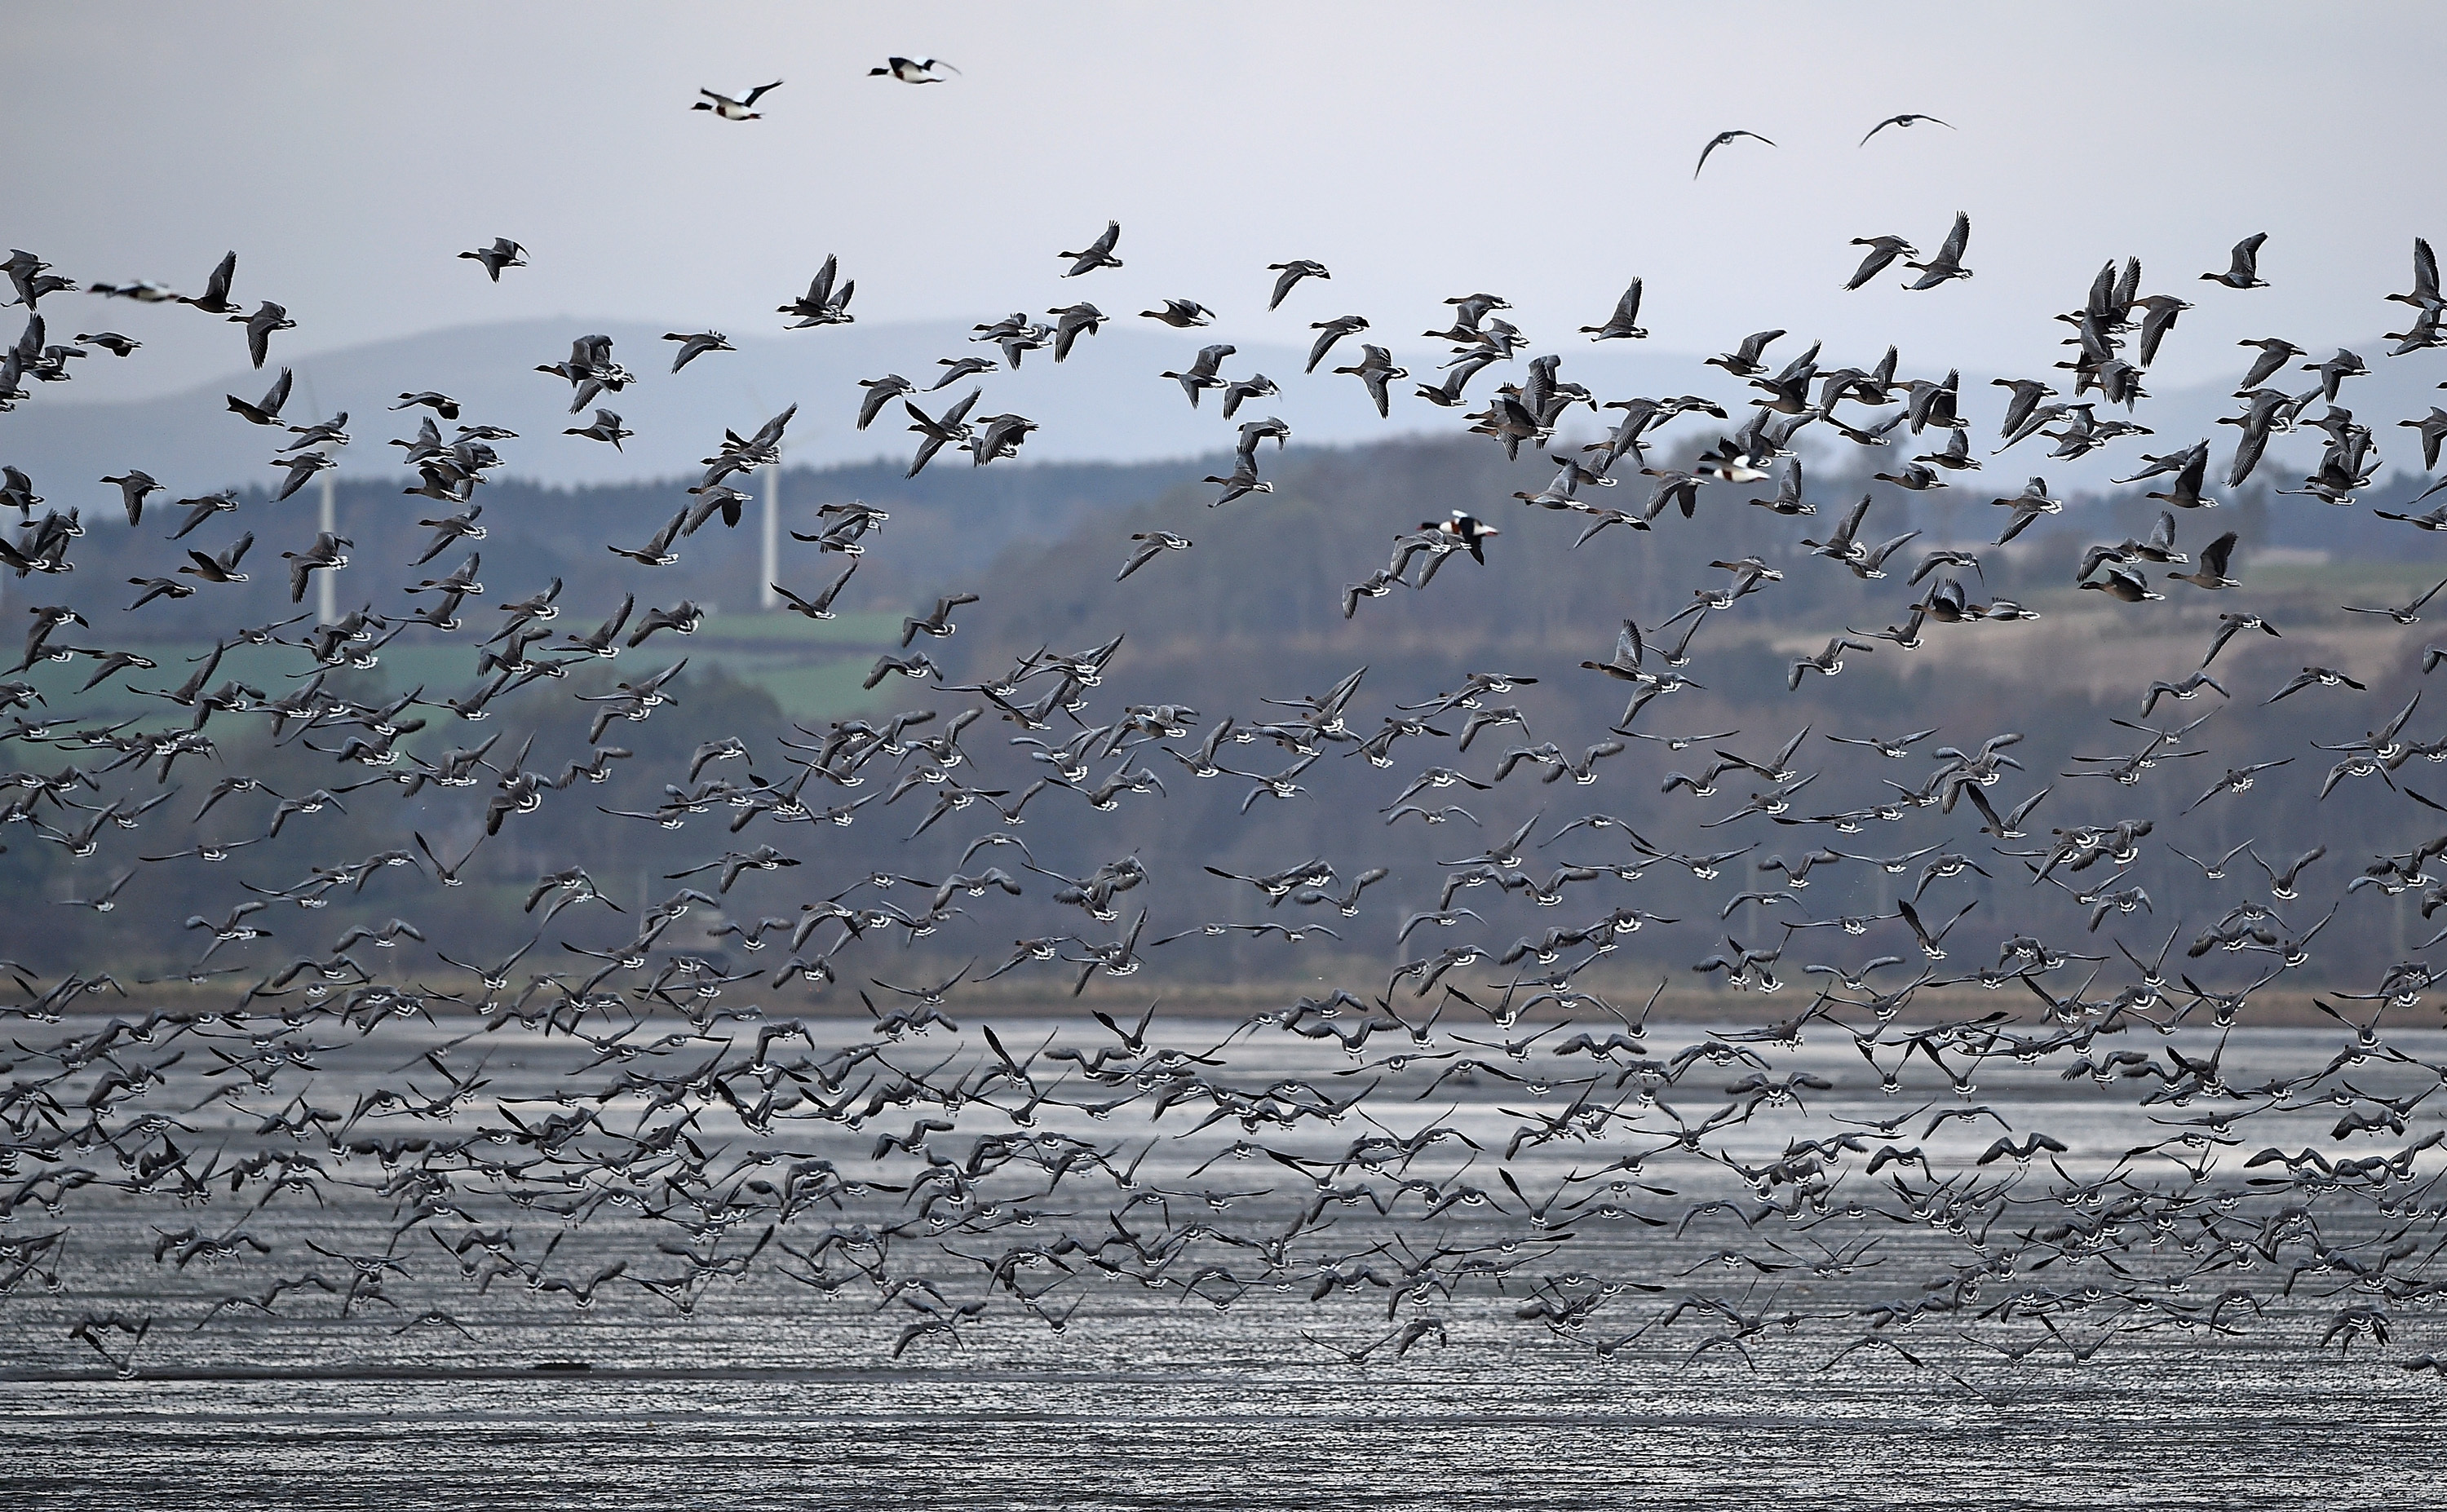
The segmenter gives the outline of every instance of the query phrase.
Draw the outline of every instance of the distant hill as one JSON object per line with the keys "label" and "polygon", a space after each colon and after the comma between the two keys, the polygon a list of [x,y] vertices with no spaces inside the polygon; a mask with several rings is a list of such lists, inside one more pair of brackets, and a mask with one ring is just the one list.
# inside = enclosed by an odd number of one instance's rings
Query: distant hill
{"label": "distant hill", "polygon": [[[793,471],[789,523],[804,527],[818,499],[858,494],[889,510],[830,626],[753,613],[755,532],[708,525],[667,569],[634,569],[600,543],[638,539],[677,501],[670,482],[565,491],[509,482],[484,488],[484,595],[464,605],[462,631],[406,630],[375,669],[332,682],[363,700],[465,693],[500,603],[565,578],[555,634],[589,633],[635,592],[638,614],[688,598],[723,605],[695,638],[669,634],[513,696],[551,770],[591,752],[581,695],[689,657],[674,709],[608,738],[636,754],[600,785],[571,788],[484,852],[453,935],[515,949],[522,890],[546,858],[576,859],[635,898],[663,880],[666,832],[601,810],[645,811],[701,740],[736,733],[754,745],[758,771],[789,771],[771,737],[853,714],[932,709],[935,729],[973,708],[960,780],[1017,802],[1052,770],[1034,745],[1079,738],[1071,715],[1028,731],[959,686],[1004,674],[1046,647],[1075,652],[1128,632],[1081,719],[1109,727],[1129,706],[1194,703],[1181,736],[1094,760],[1095,779],[1144,766],[1167,786],[1099,812],[1078,791],[1038,789],[1017,819],[1035,863],[1073,877],[1136,854],[1167,882],[1136,896],[1204,978],[1278,974],[1296,959],[1283,942],[1206,936],[1204,923],[1296,920],[1349,931],[1338,950],[1382,958],[1395,919],[1439,903],[1444,866],[1535,820],[1536,870],[1637,861],[1619,833],[1562,826],[1600,810],[1692,855],[1758,846],[1695,898],[1664,869],[1638,898],[1666,915],[1622,954],[1625,970],[1679,968],[1769,925],[1716,911],[1761,879],[1757,861],[1824,842],[1859,855],[1973,842],[1969,809],[1843,834],[1728,819],[1760,784],[1736,772],[1706,799],[1659,789],[1669,770],[1705,771],[1718,748],[1763,760],[1806,727],[1804,816],[1881,803],[1931,769],[1925,759],[1864,763],[1823,740],[1940,726],[1944,742],[2021,732],[2011,796],[2056,784],[2039,824],[2111,823],[2136,811],[2130,788],[2061,775],[2114,751],[2105,719],[2137,717],[2136,689],[2195,667],[2228,598],[2186,590],[2156,605],[2122,605],[2070,586],[2082,543],[2144,530],[2153,505],[2079,498],[2001,552],[1986,497],[2020,481],[1970,473],[1948,503],[1866,483],[1863,452],[1810,473],[1818,516],[1792,521],[1742,504],[1768,488],[1710,484],[1694,521],[1670,509],[1648,534],[1617,527],[1573,549],[1589,517],[1523,507],[1552,466],[1473,438],[1264,452],[1273,492],[1210,510],[1204,463],[994,465],[898,480],[899,466]],[[2284,622],[2283,639],[2248,638],[2222,656],[2218,763],[2300,758],[2299,727],[2254,706],[2306,662],[2359,671],[2374,709],[2401,708],[2422,681],[2400,632],[2336,607],[2409,598],[2426,563],[2372,563],[2412,537],[2403,525],[2257,490],[2229,507],[2179,521],[2186,547],[2234,527],[2251,604]],[[185,723],[183,711],[126,690],[176,687],[217,633],[291,614],[278,558],[313,528],[306,499],[243,509],[197,532],[214,550],[256,528],[253,582],[124,615],[125,577],[169,570],[168,525],[87,532],[67,577],[10,584],[12,615],[28,597],[85,606],[100,641],[159,661],[72,702],[86,664],[39,666],[29,680],[85,718]],[[1235,775],[1201,779],[1180,761],[1224,717],[1250,729],[1364,667],[1349,729],[1363,739],[1478,671],[1538,676],[1481,704],[1520,716],[1456,744],[1405,736],[1379,771],[1349,741],[1326,745],[1286,802],[1255,791],[1300,758],[1267,737],[1219,752]],[[925,784],[887,803],[902,770],[882,768],[866,787],[825,792],[827,804],[876,795],[854,827],[799,830],[788,839],[830,878],[947,876],[976,835],[1005,822],[987,809],[916,834],[932,803]],[[2180,837],[2210,850],[2316,828],[2342,859],[2404,843],[2402,814],[2381,785],[2286,783],[2209,810]],[[1921,549],[1947,539],[1982,554],[1968,591],[2020,599],[2039,620],[1932,630],[1925,650],[1853,652],[1844,675],[1788,684],[1793,657],[1903,618]],[[1711,562],[1754,554],[1784,576],[1736,606],[1707,615],[1687,646],[1695,688],[1650,704],[1631,726],[1643,736],[1712,736],[1683,749],[1615,734],[1629,690],[1576,664],[1609,655],[1620,620],[1636,616],[1659,655],[1679,648],[1694,590],[1729,581]],[[426,505],[369,482],[343,489],[344,525],[358,541],[340,601],[400,616]],[[1501,526],[1484,566],[1456,556],[1429,585],[1343,609],[1343,588],[1383,566],[1394,535],[1461,507]],[[1192,862],[1256,874],[1315,855],[1390,867],[1361,923],[1322,908],[1273,908]],[[1865,536],[1925,531],[1874,584],[1798,549],[1865,490],[1874,496]],[[948,589],[979,593],[950,639],[920,641],[944,677],[860,686],[901,627]],[[301,791],[342,776],[321,733],[272,752],[261,731],[228,723],[227,766]],[[467,812],[430,789],[396,814],[378,805],[346,817],[364,851],[397,842],[400,817],[431,838],[473,843]],[[1962,881],[2000,917],[2047,905],[2049,933],[2087,940],[2085,913],[1981,851],[1995,877]],[[1558,912],[1488,887],[1462,896],[1492,946],[1586,917],[1581,898]],[[2147,932],[2216,917],[2231,897],[2158,854]],[[945,941],[940,975],[990,940],[1076,927],[1031,885],[1028,900],[978,902],[994,932]],[[2343,915],[2331,936],[2342,953],[2402,952],[2419,917],[2410,908]],[[1884,912],[1908,888],[1868,867],[1820,879],[1812,911]],[[1553,743],[1571,761],[1610,738],[1625,741],[1586,789],[1533,761],[1498,781],[1508,751]],[[0,884],[48,897],[68,885],[59,846],[20,844],[0,860]],[[1447,764],[1493,787],[1421,787],[1412,802],[1470,810],[1436,827],[1391,812],[1411,780]],[[303,671],[295,653],[236,652],[215,674],[287,693]],[[432,704],[407,746],[427,755],[488,735]],[[1158,528],[1196,541],[1116,583],[1130,532]],[[745,918],[788,911],[803,882],[749,880],[725,906]],[[844,558],[785,540],[783,579],[812,592]],[[184,879],[148,903],[172,922],[211,902],[208,879]],[[248,854],[246,878],[263,880],[338,831]],[[2215,774],[2172,759],[2153,781],[2184,801]],[[1596,496],[1636,510],[1647,490],[1636,477]],[[689,829],[687,845],[719,844],[719,818]],[[1457,709],[1432,724],[1457,737],[1472,714]],[[466,554],[454,548],[422,570],[439,576]],[[1414,956],[1450,942],[1426,935],[1400,947]]]}
{"label": "distant hill", "polygon": [[[909,481],[899,462],[784,469],[782,528],[812,536],[825,526],[818,511],[826,503],[858,499],[886,512],[837,608],[900,611],[944,585],[970,582],[1007,548],[1056,539],[1230,461],[1223,453],[1184,463],[1006,463],[977,469],[956,453]],[[241,491],[241,510],[207,522],[175,545],[167,540],[186,514],[156,495],[138,532],[128,533],[117,496],[85,513],[95,525],[78,544],[78,571],[58,578],[17,579],[0,573],[0,603],[35,598],[73,604],[92,617],[114,613],[134,595],[121,590],[124,578],[168,571],[190,546],[224,550],[244,530],[257,535],[248,583],[190,600],[157,602],[141,613],[144,633],[211,639],[234,623],[269,622],[291,613],[279,551],[303,547],[316,531],[316,491],[313,486],[276,505],[259,488]],[[487,482],[473,498],[485,537],[462,542],[406,578],[441,575],[476,551],[494,597],[522,597],[558,577],[566,583],[562,603],[608,613],[639,578],[607,545],[636,545],[691,501],[675,479],[557,488],[513,478]],[[422,553],[434,533],[418,522],[454,514],[458,506],[401,495],[393,480],[351,478],[335,488],[335,524],[352,543],[352,565],[334,579],[345,602],[390,598],[386,586]],[[676,544],[677,561],[644,579],[669,602],[684,597],[730,612],[755,609],[763,586],[756,510],[733,530],[717,520]],[[784,584],[812,595],[850,561],[785,537],[781,541]],[[745,485],[761,497],[765,481],[750,476]],[[413,603],[402,601],[375,607],[405,613]]]}

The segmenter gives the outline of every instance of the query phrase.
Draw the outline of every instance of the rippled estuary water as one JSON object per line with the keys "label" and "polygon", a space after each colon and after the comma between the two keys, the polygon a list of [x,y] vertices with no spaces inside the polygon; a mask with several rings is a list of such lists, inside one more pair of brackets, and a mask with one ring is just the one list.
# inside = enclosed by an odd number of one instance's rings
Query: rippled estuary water
{"label": "rippled estuary water", "polygon": [[[1327,1217],[1280,1276],[1242,1291],[1176,1264],[1162,1286],[1031,1264],[1021,1285],[1057,1283],[1035,1311],[1005,1304],[892,1353],[913,1314],[818,1269],[758,1263],[677,1305],[636,1285],[605,1284],[586,1309],[510,1276],[477,1291],[453,1255],[417,1231],[359,1166],[244,1223],[270,1249],[178,1265],[156,1251],[186,1220],[212,1231],[238,1217],[88,1187],[55,1219],[21,1207],[0,1240],[70,1227],[66,1291],[22,1287],[0,1302],[0,1484],[35,1507],[788,1505],[1397,1507],[1677,1504],[2061,1506],[2068,1494],[2179,1507],[2437,1504],[2438,1379],[2404,1369],[2440,1332],[2423,1298],[2394,1306],[2392,1348],[2320,1349],[2352,1276],[2268,1267],[2137,1286],[2154,1248],[1972,1280],[1955,1309],[1926,1311],[1934,1278],[2069,1209],[2047,1191],[2101,1180],[2194,1108],[2141,1108],[2045,1069],[1983,1068],[1972,1106],[2063,1142],[2062,1167],[1984,1237],[1872,1216],[1902,1205],[1887,1178],[1847,1173],[1820,1211],[1764,1215],[1730,1168],[1635,1133],[1526,1149],[1507,1167],[1531,1200],[1626,1152],[1654,1152],[1584,1209],[1541,1228],[1486,1170],[1538,1098],[1513,1086],[1449,1082],[1419,1101],[1434,1064],[1386,1071],[1367,1108],[1383,1125],[1458,1130],[1433,1165],[1445,1192],[1485,1181],[1494,1202]],[[1143,1157],[1134,1180],[1170,1204],[1170,1223],[1245,1235],[1287,1227],[1310,1185],[1232,1143],[1241,1131],[1047,1108],[1042,1128]],[[1836,1035],[1779,1057],[1835,1085],[1802,1106],[1766,1109],[1707,1142],[1735,1165],[1774,1160],[1792,1142],[1906,1114]],[[985,1295],[984,1268],[1021,1233],[1091,1232],[1118,1201],[1110,1183],[1075,1181],[1013,1202],[1012,1228],[897,1249],[889,1274],[929,1276],[953,1303]],[[611,1205],[578,1223],[529,1211],[514,1224],[520,1252],[581,1276],[608,1256],[654,1257],[672,1232]],[[1483,1252],[1488,1267],[1417,1297],[1360,1287],[1312,1300],[1318,1270],[1382,1244]],[[760,1140],[709,1113],[695,1133],[709,1154],[775,1144],[869,1172],[875,1127],[815,1124]],[[301,1291],[270,1314],[214,1303],[311,1269],[345,1277],[350,1255],[395,1255],[379,1305]],[[2237,1084],[2326,1059],[2334,1033],[2256,1029],[2227,1042],[2226,1074]],[[2116,1303],[2114,1329],[1979,1315],[2026,1285]],[[390,1038],[330,1052],[316,1098],[341,1104],[419,1048]],[[1975,1165],[1996,1124],[1957,1119],[1921,1139],[1927,1112],[1906,1126],[1937,1167],[2004,1180],[2012,1164]],[[156,1319],[122,1379],[68,1332],[77,1317],[109,1311]],[[907,1195],[871,1189],[784,1226],[777,1238],[805,1248],[830,1226],[905,1219]],[[1312,1048],[1234,1047],[1236,1075],[1323,1075]],[[2253,1120],[2251,1144],[2327,1145],[2317,1106]],[[1402,1319],[1438,1318],[1447,1342],[1346,1359]],[[254,1123],[220,1105],[191,1117],[200,1147],[250,1142]],[[1564,1330],[1520,1315],[1527,1303],[1620,1287]],[[2406,1220],[2340,1204],[2320,1220],[2336,1246]],[[504,1049],[485,1065],[503,1097],[541,1090],[544,1071]],[[2181,1325],[2230,1286],[2256,1295],[2223,1334]],[[1330,1160],[1356,1132],[1303,1125],[1268,1147]],[[1660,1319],[1694,1296],[1764,1324],[1736,1331],[1705,1308]],[[2436,1058],[2447,1036],[2400,1035],[2404,1049]],[[1213,1263],[1257,1267],[1222,1241]],[[2260,1197],[2227,1168],[2238,1207]],[[1838,1353],[1873,1329],[1887,1343]],[[1784,1256],[1768,1274],[1740,1257]]]}

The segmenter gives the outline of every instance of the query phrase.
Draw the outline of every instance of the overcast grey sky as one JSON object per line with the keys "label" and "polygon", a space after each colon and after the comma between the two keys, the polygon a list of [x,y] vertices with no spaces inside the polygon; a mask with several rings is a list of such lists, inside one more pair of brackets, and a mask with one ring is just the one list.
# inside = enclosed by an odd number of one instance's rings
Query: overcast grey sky
{"label": "overcast grey sky", "polygon": [[[2439,227],[2430,69],[2447,34],[2447,8],[2425,4],[1799,5],[1353,4],[1113,5],[36,5],[11,0],[6,236],[82,278],[161,278],[192,293],[225,248],[240,252],[239,297],[280,299],[300,323],[293,353],[507,316],[616,317],[764,331],[828,251],[841,255],[862,321],[996,314],[1087,295],[1124,312],[1174,293],[1209,304],[1243,340],[1304,341],[1308,320],[1356,311],[1394,334],[1425,331],[1451,293],[1501,292],[1543,345],[1601,320],[1630,275],[1645,277],[1653,346],[1700,353],[1778,325],[1860,362],[1892,339],[1914,368],[2041,369],[2099,261],[2138,254],[2153,289],[2247,300],[2245,334],[2285,333],[2306,347],[2371,339],[2406,283],[2409,237]],[[111,305],[108,319],[155,342],[140,362],[85,364],[79,399],[154,393],[228,371],[237,332]],[[1893,232],[1933,248],[1958,208],[1973,214],[1972,281],[1916,295],[1881,283],[1845,295],[1853,236]],[[2267,229],[2266,291],[2237,296],[2197,282],[2240,236]],[[1117,217],[1127,269],[1061,285],[1053,254],[1090,238]],[[700,85],[734,91],[774,78],[764,120],[733,124],[688,109]],[[536,264],[493,285],[451,255],[503,234],[527,244]],[[1335,273],[1266,316],[1267,262],[1316,256]],[[965,75],[919,88],[863,76],[889,53],[949,58]],[[2159,365],[2168,385],[2223,374],[2234,350],[2174,340]],[[1738,125],[1776,140],[1723,149],[1696,184],[1692,163],[1709,135]],[[1960,130],[1925,125],[1855,144],[1879,117],[1908,109],[1944,117]]]}

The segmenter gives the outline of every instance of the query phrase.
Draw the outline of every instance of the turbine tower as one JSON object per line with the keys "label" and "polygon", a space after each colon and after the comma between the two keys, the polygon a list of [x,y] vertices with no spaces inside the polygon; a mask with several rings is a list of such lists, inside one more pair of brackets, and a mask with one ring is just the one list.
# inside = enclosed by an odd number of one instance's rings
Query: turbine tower
{"label": "turbine tower", "polygon": [[779,608],[780,598],[774,586],[779,575],[778,556],[780,488],[783,463],[777,446],[774,459],[766,470],[763,499],[761,570],[758,600],[761,609],[768,612]]}
{"label": "turbine tower", "polygon": [[[326,534],[335,534],[335,468],[326,468],[318,474],[320,530]],[[335,588],[333,580],[337,569],[328,569],[315,574],[318,623],[329,624],[335,620]]]}

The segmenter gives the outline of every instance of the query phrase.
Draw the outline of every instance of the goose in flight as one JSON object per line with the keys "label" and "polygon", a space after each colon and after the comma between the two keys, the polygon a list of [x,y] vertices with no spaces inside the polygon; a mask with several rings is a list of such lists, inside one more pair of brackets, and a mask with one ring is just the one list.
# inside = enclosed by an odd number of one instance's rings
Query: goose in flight
{"label": "goose in flight", "polygon": [[1304,372],[1313,372],[1318,365],[1343,336],[1369,329],[1369,322],[1362,316],[1349,313],[1327,321],[1311,323],[1311,329],[1323,332],[1313,345]]}
{"label": "goose in flight", "polygon": [[675,373],[694,359],[709,352],[736,350],[720,331],[710,331],[697,333],[666,332],[662,339],[682,344],[674,358],[671,370]]}
{"label": "goose in flight", "polygon": [[1194,300],[1167,298],[1161,311],[1141,311],[1142,317],[1154,319],[1178,329],[1205,326],[1214,319],[1213,312]]}
{"label": "goose in flight", "polygon": [[2259,250],[2268,237],[2266,232],[2253,235],[2237,243],[2231,251],[2229,269],[2224,273],[2206,273],[2200,275],[2201,280],[2218,282],[2229,288],[2241,290],[2269,287],[2257,274],[2256,262]]}
{"label": "goose in flight", "polygon": [[151,493],[162,490],[164,486],[142,469],[131,468],[124,474],[101,478],[100,482],[120,486],[130,527],[140,524],[143,501]]}
{"label": "goose in flight", "polygon": [[463,252],[457,255],[459,258],[478,261],[485,270],[490,280],[497,283],[503,268],[526,267],[523,246],[506,237],[496,237],[489,247]]}
{"label": "goose in flight", "polygon": [[1772,147],[1777,145],[1773,141],[1752,131],[1738,128],[1718,133],[1704,146],[1695,168],[1694,177],[1695,180],[1698,178],[1710,155],[1717,149],[1741,138],[1748,138],[1759,141]]}
{"label": "goose in flight", "polygon": [[1365,387],[1381,418],[1389,418],[1389,385],[1408,376],[1408,369],[1394,364],[1390,351],[1372,344],[1363,344],[1364,358],[1360,364],[1337,368],[1334,372],[1357,376]]}
{"label": "goose in flight", "polygon": [[1885,119],[1872,127],[1862,139],[1858,145],[1865,146],[1871,138],[1889,126],[1907,129],[1923,121],[1955,129],[1950,123],[1931,115],[1917,113],[1903,113]]}
{"label": "goose in flight", "polygon": [[1186,550],[1195,544],[1187,539],[1168,531],[1132,533],[1130,539],[1137,543],[1114,580],[1119,581],[1130,576],[1167,550]]}
{"label": "goose in flight", "polygon": [[1330,280],[1331,274],[1323,265],[1312,259],[1301,258],[1280,264],[1268,265],[1270,271],[1278,272],[1280,275],[1275,283],[1268,306],[1269,311],[1276,309],[1296,284],[1304,278],[1313,277]]}
{"label": "goose in flight", "polygon": [[1066,307],[1048,310],[1048,313],[1058,317],[1053,337],[1054,359],[1057,364],[1066,360],[1075,340],[1082,334],[1094,335],[1100,331],[1102,322],[1109,318],[1092,303],[1082,301]]}
{"label": "goose in flight", "polygon": [[1906,260],[1904,266],[1922,273],[1921,278],[1904,287],[1916,292],[1933,288],[1951,279],[1971,277],[1971,271],[1961,267],[1961,259],[1967,247],[1970,232],[1970,223],[1966,212],[1958,212],[1953,225],[1936,255],[1925,262]]}
{"label": "goose in flight", "polygon": [[206,313],[228,314],[236,312],[237,307],[231,303],[228,296],[237,260],[236,252],[228,252],[209,276],[205,293],[199,296],[179,296],[177,302],[189,305]]}
{"label": "goose in flight", "polygon": [[2409,626],[2419,622],[2422,608],[2443,589],[2447,589],[2447,578],[2404,605],[2392,607],[2341,606],[2343,612],[2370,615],[2381,615],[2391,619],[2400,626]]}
{"label": "goose in flight", "polygon": [[818,621],[829,620],[835,616],[831,605],[857,568],[857,563],[854,559],[850,566],[814,598],[806,598],[777,583],[771,585],[776,593],[787,602],[789,611]]}
{"label": "goose in flight", "polygon": [[226,317],[232,323],[242,324],[246,329],[253,369],[261,369],[268,356],[268,339],[273,333],[295,329],[296,323],[282,305],[268,300],[262,302],[255,312],[247,315],[232,314]]}
{"label": "goose in flight", "polygon": [[562,434],[612,444],[616,451],[622,449],[620,444],[623,439],[633,436],[635,432],[623,426],[621,417],[616,412],[598,407],[594,412],[594,423],[588,426],[565,428]]}
{"label": "goose in flight", "polygon": [[1913,257],[1919,255],[1918,251],[1903,238],[1891,235],[1864,238],[1853,238],[1851,245],[1869,249],[1853,275],[1843,287],[1848,291],[1858,290],[1894,262],[1898,256]]}
{"label": "goose in flight", "polygon": [[234,395],[225,395],[227,409],[256,425],[273,425],[280,424],[280,412],[287,401],[293,385],[293,369],[284,368],[260,403],[251,405]]}
{"label": "goose in flight", "polygon": [[2165,574],[2168,580],[2188,582],[2204,589],[2220,590],[2239,586],[2239,580],[2229,575],[2230,556],[2240,537],[2237,532],[2227,532],[2202,551],[2200,567],[2191,574]]}
{"label": "goose in flight", "polygon": [[1117,244],[1121,230],[1117,220],[1109,220],[1108,227],[1087,249],[1075,252],[1066,251],[1056,255],[1061,257],[1072,260],[1072,265],[1062,276],[1076,276],[1099,268],[1120,268],[1125,265],[1121,260],[1111,255],[1113,247]]}
{"label": "goose in flight", "polygon": [[1644,339],[1648,332],[1637,324],[1642,294],[1642,279],[1635,277],[1621,296],[1613,312],[1603,326],[1579,328],[1582,333],[1591,334],[1593,341],[1611,339]]}
{"label": "goose in flight", "polygon": [[828,255],[805,294],[776,309],[776,312],[799,317],[797,323],[787,329],[798,330],[820,325],[854,323],[855,317],[849,314],[846,308],[854,295],[856,283],[853,279],[834,290],[838,272],[837,256]]}

